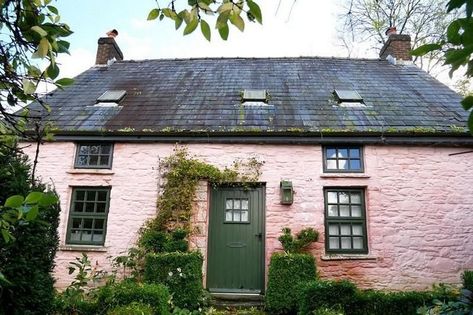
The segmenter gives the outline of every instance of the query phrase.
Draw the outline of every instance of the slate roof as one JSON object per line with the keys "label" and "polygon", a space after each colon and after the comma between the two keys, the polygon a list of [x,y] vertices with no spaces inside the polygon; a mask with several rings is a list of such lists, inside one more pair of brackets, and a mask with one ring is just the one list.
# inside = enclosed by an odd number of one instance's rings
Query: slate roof
{"label": "slate roof", "polygon": [[[48,119],[62,132],[112,132],[120,131],[156,133],[169,131],[186,132],[239,132],[250,131],[281,132],[317,132],[340,131],[360,133],[378,131],[386,132],[415,131],[437,132],[441,133],[466,130],[467,113],[459,106],[460,96],[413,65],[393,65],[384,60],[299,57],[295,58],[233,58],[171,59],[135,61],[118,61],[108,67],[93,67],[76,77],[74,85],[63,90],[57,90],[45,98],[52,110]],[[347,108],[338,106],[331,92],[335,90],[355,90],[364,98],[365,108]],[[266,89],[269,93],[269,104],[241,105],[241,93],[243,89]],[[127,94],[118,107],[94,106],[97,98],[108,90],[126,90]]]}

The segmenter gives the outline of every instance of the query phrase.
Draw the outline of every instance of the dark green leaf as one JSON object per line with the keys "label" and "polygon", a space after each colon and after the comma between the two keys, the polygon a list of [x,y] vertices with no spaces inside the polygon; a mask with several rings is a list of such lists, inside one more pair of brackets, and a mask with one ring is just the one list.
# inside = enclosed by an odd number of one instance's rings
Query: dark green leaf
{"label": "dark green leaf", "polygon": [[53,80],[59,75],[59,71],[60,71],[58,66],[54,63],[54,64],[51,63],[46,70],[46,72],[49,78],[53,79]]}
{"label": "dark green leaf", "polygon": [[1,228],[1,233],[3,238],[6,244],[7,243],[12,239],[12,237],[8,230],[7,230],[3,228]]}
{"label": "dark green leaf", "polygon": [[473,96],[466,96],[461,102],[462,107],[466,110],[470,110],[473,106]]}
{"label": "dark green leaf", "polygon": [[68,78],[62,78],[60,79],[56,81],[55,80],[55,84],[63,86],[68,86],[73,84],[74,83],[74,79]]}
{"label": "dark green leaf", "polygon": [[41,206],[46,207],[56,204],[58,201],[58,199],[56,195],[50,192],[46,193],[43,193],[43,195],[38,204]]}
{"label": "dark green leaf", "polygon": [[461,27],[461,23],[457,20],[455,20],[448,26],[447,31],[447,36],[448,42],[453,44],[455,45],[459,45],[461,42],[461,36],[459,33]]}
{"label": "dark green leaf", "polygon": [[225,11],[220,14],[219,15],[216,22],[216,28],[219,29],[226,26],[228,28],[227,22],[229,18],[230,14],[230,11]]}
{"label": "dark green leaf", "polygon": [[175,22],[175,29],[178,30],[182,24],[183,20],[181,17],[180,18],[178,14],[174,20]]}
{"label": "dark green leaf", "polygon": [[20,195],[15,195],[10,197],[6,200],[4,205],[5,207],[16,208],[20,207],[23,203],[24,199],[24,197]]}
{"label": "dark green leaf", "polygon": [[443,47],[439,44],[437,43],[435,44],[426,44],[419,47],[411,51],[411,54],[414,56],[422,56],[432,51],[441,49]]}
{"label": "dark green leaf", "polygon": [[211,32],[209,24],[204,20],[202,20],[200,21],[201,31],[205,38],[209,41],[211,40]]}
{"label": "dark green leaf", "polygon": [[159,14],[160,14],[160,10],[157,8],[155,8],[151,10],[148,15],[147,20],[156,20],[154,19],[158,18]]}
{"label": "dark green leaf", "polygon": [[453,10],[454,9],[459,8],[464,5],[467,0],[450,0],[447,4],[447,12],[449,12]]}
{"label": "dark green leaf", "polygon": [[229,32],[229,28],[227,24],[224,25],[224,26],[218,29],[220,35],[223,40],[227,40],[228,38]]}
{"label": "dark green leaf", "polygon": [[41,198],[43,197],[43,193],[39,192],[30,192],[25,199],[25,203],[30,204],[34,204],[38,203]]}
{"label": "dark green leaf", "polygon": [[261,25],[262,23],[262,15],[261,10],[258,4],[251,0],[247,0],[247,3],[250,10],[249,10],[250,12]]}
{"label": "dark green leaf", "polygon": [[49,11],[57,15],[58,13],[58,11],[56,7],[52,6],[48,6],[46,7],[50,10]]}
{"label": "dark green leaf", "polygon": [[26,215],[26,220],[31,221],[36,219],[38,215],[39,211],[39,209],[38,205],[33,205],[29,210]]}
{"label": "dark green leaf", "polygon": [[197,27],[199,23],[199,20],[196,18],[194,18],[187,24],[184,30],[183,35],[187,35],[193,32]]}

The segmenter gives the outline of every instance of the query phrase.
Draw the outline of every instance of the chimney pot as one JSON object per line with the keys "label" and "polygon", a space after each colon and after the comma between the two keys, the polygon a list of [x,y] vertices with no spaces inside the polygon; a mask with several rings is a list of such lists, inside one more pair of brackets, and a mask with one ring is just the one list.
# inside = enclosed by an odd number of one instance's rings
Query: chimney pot
{"label": "chimney pot", "polygon": [[123,54],[120,49],[114,38],[118,35],[118,32],[115,28],[107,33],[107,37],[103,37],[99,38],[98,43],[98,47],[96,57],[96,65],[107,65],[109,60],[113,59],[118,60],[123,60]]}
{"label": "chimney pot", "polygon": [[389,36],[393,34],[397,34],[397,28],[395,27],[390,27],[386,30],[385,35]]}

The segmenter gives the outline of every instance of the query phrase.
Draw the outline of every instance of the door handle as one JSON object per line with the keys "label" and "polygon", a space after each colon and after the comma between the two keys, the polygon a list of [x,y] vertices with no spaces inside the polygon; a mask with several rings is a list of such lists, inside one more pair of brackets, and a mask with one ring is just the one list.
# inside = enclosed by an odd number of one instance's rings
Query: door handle
{"label": "door handle", "polygon": [[258,233],[254,235],[256,236],[261,239],[262,239],[262,233]]}

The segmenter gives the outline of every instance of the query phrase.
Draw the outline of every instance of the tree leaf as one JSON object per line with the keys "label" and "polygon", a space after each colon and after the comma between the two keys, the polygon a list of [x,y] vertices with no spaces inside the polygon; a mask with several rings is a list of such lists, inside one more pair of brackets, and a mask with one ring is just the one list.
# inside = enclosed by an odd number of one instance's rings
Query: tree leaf
{"label": "tree leaf", "polygon": [[54,80],[59,74],[59,67],[54,63],[54,64],[52,63],[47,67],[46,72],[49,78],[53,79]]}
{"label": "tree leaf", "polygon": [[473,106],[473,95],[472,95],[465,97],[461,102],[462,107],[466,110],[470,110]]}
{"label": "tree leaf", "polygon": [[3,228],[1,228],[1,233],[3,238],[6,244],[7,243],[12,239],[12,236],[9,232],[9,231]]}
{"label": "tree leaf", "polygon": [[51,192],[46,192],[48,193],[43,193],[43,195],[41,199],[39,200],[38,204],[43,207],[46,207],[57,204],[58,202],[58,198],[55,194]]}
{"label": "tree leaf", "polygon": [[470,112],[469,118],[468,121],[468,127],[470,131],[470,133],[472,133],[473,135],[473,112]]}
{"label": "tree leaf", "polygon": [[227,40],[228,38],[229,32],[229,28],[227,24],[224,25],[224,26],[218,29],[220,35],[223,40]]}
{"label": "tree leaf", "polygon": [[436,43],[434,44],[426,44],[419,47],[411,51],[411,54],[414,56],[422,56],[432,51],[441,49],[442,48],[441,44]]}
{"label": "tree leaf", "polygon": [[68,86],[73,84],[74,83],[74,79],[68,78],[62,78],[60,79],[56,81],[55,80],[55,84],[62,86]]}
{"label": "tree leaf", "polygon": [[31,207],[26,215],[26,219],[27,221],[31,221],[36,219],[39,213],[39,209],[38,205],[35,205]]}
{"label": "tree leaf", "polygon": [[216,28],[219,29],[226,26],[228,29],[228,27],[227,23],[230,15],[230,11],[226,11],[222,13],[217,17],[216,26]]}
{"label": "tree leaf", "polygon": [[454,45],[458,45],[461,44],[461,36],[459,33],[461,26],[461,24],[459,20],[454,20],[447,28],[447,38],[448,42],[454,44]]}
{"label": "tree leaf", "polygon": [[24,198],[23,196],[19,195],[15,195],[6,199],[4,206],[7,207],[13,208],[17,208],[21,206],[23,204]]}
{"label": "tree leaf", "polygon": [[449,12],[453,10],[453,9],[460,8],[464,3],[465,5],[465,0],[450,0],[447,4],[447,12]]}
{"label": "tree leaf", "polygon": [[235,26],[242,32],[244,31],[245,24],[243,19],[242,19],[240,15],[236,14],[234,14],[230,16],[230,22]]}
{"label": "tree leaf", "polygon": [[29,80],[30,79],[23,78],[22,82],[23,84],[23,89],[24,93],[30,95],[36,92],[36,86],[33,81]]}
{"label": "tree leaf", "polygon": [[183,20],[178,14],[174,20],[175,22],[175,29],[178,30],[182,24]]}
{"label": "tree leaf", "polygon": [[43,193],[39,192],[30,192],[27,196],[24,201],[27,204],[34,204],[38,203],[41,198],[43,197]]}
{"label": "tree leaf", "polygon": [[50,48],[50,46],[49,42],[46,37],[45,39],[44,36],[40,41],[40,42],[37,49],[37,53],[38,57],[43,58],[46,56]]}
{"label": "tree leaf", "polygon": [[261,25],[262,23],[262,15],[261,10],[258,4],[251,0],[247,0],[247,4],[250,10],[249,10],[250,12]]}
{"label": "tree leaf", "polygon": [[200,21],[201,31],[202,33],[206,39],[210,42],[211,40],[211,32],[209,24],[204,20],[202,20]]}
{"label": "tree leaf", "polygon": [[57,15],[58,15],[58,11],[56,7],[52,6],[47,6],[48,10],[53,13]]}
{"label": "tree leaf", "polygon": [[193,32],[197,27],[199,23],[199,22],[197,18],[194,18],[187,24],[184,30],[183,35],[187,35]]}
{"label": "tree leaf", "polygon": [[32,28],[30,29],[38,34],[42,37],[44,37],[48,35],[48,34],[44,29],[39,26],[35,25],[36,26],[30,27]]}
{"label": "tree leaf", "polygon": [[160,13],[160,10],[157,8],[155,8],[151,10],[148,15],[147,19],[148,21],[157,19]]}
{"label": "tree leaf", "polygon": [[213,10],[205,3],[201,1],[202,2],[198,2],[198,4],[199,8],[203,10],[206,13],[213,13]]}

